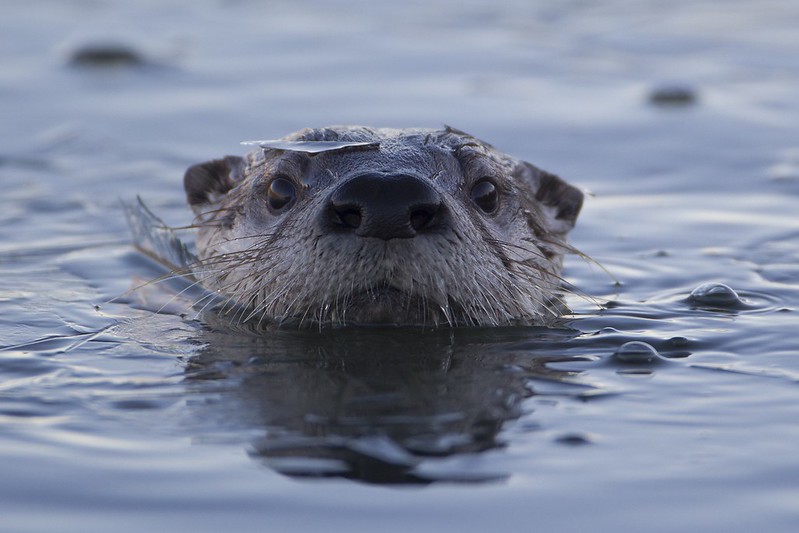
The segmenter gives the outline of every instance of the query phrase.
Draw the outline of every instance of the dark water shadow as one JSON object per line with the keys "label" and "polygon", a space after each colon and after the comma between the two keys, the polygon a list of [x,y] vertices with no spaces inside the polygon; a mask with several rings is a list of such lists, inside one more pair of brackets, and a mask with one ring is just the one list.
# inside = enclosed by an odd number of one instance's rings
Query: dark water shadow
{"label": "dark water shadow", "polygon": [[[341,477],[382,484],[422,484],[437,481],[464,482],[491,481],[508,477],[508,472],[489,472],[470,468],[468,458],[504,446],[501,433],[504,424],[523,415],[523,400],[538,394],[575,397],[597,391],[578,379],[579,371],[553,369],[549,363],[582,361],[586,358],[568,353],[576,331],[564,329],[509,328],[505,329],[428,331],[393,329],[357,329],[310,333],[279,331],[257,337],[226,331],[206,331],[204,348],[188,361],[186,382],[190,390],[208,399],[195,402],[198,418],[250,436],[251,457],[286,475],[300,477]],[[462,458],[448,466],[442,466],[446,459]]]}

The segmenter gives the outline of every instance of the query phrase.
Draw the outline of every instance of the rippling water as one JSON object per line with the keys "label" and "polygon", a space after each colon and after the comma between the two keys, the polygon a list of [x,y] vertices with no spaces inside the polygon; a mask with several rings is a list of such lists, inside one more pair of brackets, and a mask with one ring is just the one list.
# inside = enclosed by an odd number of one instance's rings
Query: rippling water
{"label": "rippling water", "polygon": [[[799,55],[799,7],[785,1],[603,2],[414,2],[401,4],[243,1],[97,2],[90,0],[11,2],[0,9],[0,312],[0,531],[254,530],[502,530],[795,531],[799,524],[799,362],[797,334],[799,299]],[[119,202],[140,196],[172,225],[190,222],[179,180],[188,164],[243,151],[239,140],[279,137],[300,127],[359,122],[376,126],[456,126],[591,191],[571,242],[601,265],[569,256],[565,276],[583,294],[568,297],[573,311],[561,329],[514,328],[446,331],[346,331],[324,334],[282,332],[255,338],[194,317],[180,284],[146,282],[165,273],[133,250]]]}

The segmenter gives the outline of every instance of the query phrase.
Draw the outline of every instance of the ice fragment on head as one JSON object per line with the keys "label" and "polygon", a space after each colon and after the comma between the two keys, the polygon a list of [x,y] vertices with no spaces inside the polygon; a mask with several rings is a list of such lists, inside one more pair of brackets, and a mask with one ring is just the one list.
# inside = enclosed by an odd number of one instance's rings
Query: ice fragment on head
{"label": "ice fragment on head", "polygon": [[310,154],[314,154],[349,149],[375,149],[379,148],[380,142],[359,142],[337,141],[296,141],[274,140],[256,140],[252,141],[243,141],[241,145],[254,145],[266,149],[301,152]]}

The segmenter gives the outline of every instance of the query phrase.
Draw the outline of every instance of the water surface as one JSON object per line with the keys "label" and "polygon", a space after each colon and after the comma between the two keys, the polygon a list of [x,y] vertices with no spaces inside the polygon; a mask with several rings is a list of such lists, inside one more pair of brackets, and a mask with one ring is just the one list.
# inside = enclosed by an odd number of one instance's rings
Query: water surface
{"label": "water surface", "polygon": [[[4,531],[262,530],[502,530],[795,531],[799,523],[799,362],[796,332],[799,297],[799,55],[799,7],[785,1],[603,2],[452,2],[433,3],[190,1],[97,2],[88,0],[12,2],[0,8],[0,185],[0,514]],[[180,184],[186,166],[227,154],[242,154],[242,140],[278,138],[296,129],[337,123],[383,126],[456,126],[567,179],[590,193],[571,242],[609,272],[576,256],[567,257],[566,278],[581,291],[567,298],[573,312],[561,329],[514,328],[466,331],[366,331],[254,337],[197,318],[172,283],[145,284],[164,272],[133,250],[119,202],[140,196],[172,225],[190,223]]]}

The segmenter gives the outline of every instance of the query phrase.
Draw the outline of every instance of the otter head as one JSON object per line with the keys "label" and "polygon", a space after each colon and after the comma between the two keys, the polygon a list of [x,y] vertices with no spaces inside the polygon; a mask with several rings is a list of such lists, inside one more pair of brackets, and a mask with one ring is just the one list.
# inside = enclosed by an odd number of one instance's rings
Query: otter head
{"label": "otter head", "polygon": [[194,166],[186,172],[184,185],[198,225],[196,277],[209,289],[221,294],[238,319],[280,324],[333,326],[355,324],[436,325],[468,325],[547,324],[556,313],[552,300],[558,288],[567,232],[572,228],[582,205],[582,193],[556,176],[500,152],[489,145],[451,127],[440,130],[334,127],[303,130],[278,141],[262,141],[259,148],[243,158],[229,157]]}

